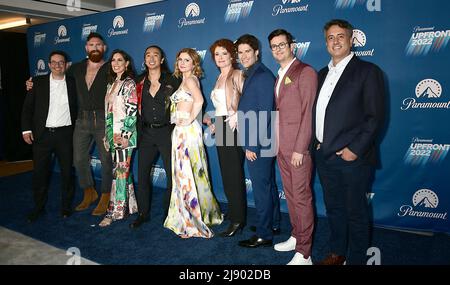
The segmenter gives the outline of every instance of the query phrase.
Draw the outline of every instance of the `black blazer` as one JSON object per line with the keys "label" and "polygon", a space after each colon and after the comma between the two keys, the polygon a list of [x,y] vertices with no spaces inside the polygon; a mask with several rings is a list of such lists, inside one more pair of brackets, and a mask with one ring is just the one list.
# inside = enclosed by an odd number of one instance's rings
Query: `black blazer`
{"label": "black blazer", "polygon": [[[50,91],[50,85],[49,78],[50,74],[47,75],[39,76],[33,78],[33,88],[29,90],[24,102],[21,119],[22,131],[31,130],[35,141],[38,141],[44,131],[49,109]],[[76,87],[74,79],[71,77],[66,75],[67,93],[68,93],[69,105],[72,126],[75,125],[77,114],[77,106]]]}
{"label": "black blazer", "polygon": [[[382,125],[384,117],[384,112],[385,88],[384,84],[383,73],[379,67],[374,64],[361,60],[354,55],[343,72],[339,80],[336,85],[326,109],[324,127],[324,134],[321,148],[325,157],[330,158],[335,152],[347,147],[359,157],[370,163],[375,164],[377,160],[375,144],[376,135]],[[318,74],[318,89],[316,98],[313,107],[313,141],[317,143],[315,134],[316,128],[315,124],[317,99],[328,72],[328,67],[324,67]],[[313,142],[311,150],[315,147]]]}

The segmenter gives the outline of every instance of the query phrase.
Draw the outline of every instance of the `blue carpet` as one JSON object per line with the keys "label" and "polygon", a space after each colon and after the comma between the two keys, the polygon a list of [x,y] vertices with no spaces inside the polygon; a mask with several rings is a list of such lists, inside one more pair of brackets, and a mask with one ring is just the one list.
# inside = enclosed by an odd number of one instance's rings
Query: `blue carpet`
{"label": "blue carpet", "polygon": [[[102,218],[90,216],[93,206],[89,211],[77,212],[67,219],[63,219],[59,216],[60,194],[58,173],[53,174],[46,211],[40,219],[31,225],[26,222],[26,215],[32,208],[31,181],[31,172],[13,176],[0,178],[0,225],[65,250],[72,246],[80,249],[81,256],[101,264],[125,264],[184,265],[284,265],[294,256],[292,252],[276,252],[271,248],[245,249],[237,245],[239,240],[246,239],[252,235],[247,226],[243,233],[230,238],[214,237],[210,239],[195,238],[181,239],[168,229],[163,228],[162,203],[162,189],[155,189],[150,221],[137,230],[129,229],[128,224],[135,219],[135,214],[124,220],[114,222],[110,227],[100,228],[98,224]],[[432,236],[425,236],[383,229],[375,228],[373,232],[373,245],[381,251],[381,265],[450,265],[450,237],[444,234],[436,234]],[[328,229],[326,219],[318,218],[316,224],[313,248],[313,261],[322,259],[328,251]],[[290,231],[288,214],[282,214],[281,235],[275,236],[274,243],[284,241],[289,237]],[[254,207],[248,210],[248,225],[253,224],[255,213]],[[213,228],[216,233],[226,229],[227,223]],[[81,200],[81,191],[77,189],[74,204]],[[226,204],[221,204],[222,211],[226,212]]]}

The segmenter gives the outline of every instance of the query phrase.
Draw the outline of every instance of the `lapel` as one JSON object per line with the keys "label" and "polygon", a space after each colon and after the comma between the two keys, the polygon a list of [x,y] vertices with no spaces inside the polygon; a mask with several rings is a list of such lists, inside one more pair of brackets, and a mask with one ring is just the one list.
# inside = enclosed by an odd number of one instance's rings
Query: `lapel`
{"label": "lapel", "polygon": [[[42,90],[43,90],[43,94],[42,94],[44,106],[45,106],[45,114],[48,114],[49,110],[50,100],[50,80],[51,72],[47,75],[46,75]],[[39,96],[41,96],[40,94]]]}
{"label": "lapel", "polygon": [[[288,89],[290,84],[294,84],[294,82],[293,78],[295,77],[295,73],[300,62],[298,59],[295,59],[282,79],[280,86],[279,92],[277,98],[277,106],[283,97],[288,93],[285,89]],[[286,85],[286,80],[288,77],[291,82],[287,84]],[[279,78],[276,79],[279,80]],[[276,84],[275,87],[276,89]]]}
{"label": "lapel", "polygon": [[[72,112],[73,109],[76,103],[76,93],[72,91],[76,90],[75,89],[74,80],[68,79],[67,74],[66,75],[66,83],[68,99],[70,111]],[[72,115],[73,117],[73,114]]]}
{"label": "lapel", "polygon": [[347,82],[352,78],[353,72],[355,68],[358,64],[359,60],[355,54],[347,65],[338,81],[330,99],[330,102],[334,100],[335,100],[335,98],[339,96],[341,90],[345,84]]}
{"label": "lapel", "polygon": [[[273,93],[275,97],[276,106],[278,106],[278,97],[280,96],[277,96],[276,89],[278,84],[279,78],[279,76],[277,76],[274,87],[274,91]],[[281,90],[281,87],[280,88]]]}
{"label": "lapel", "polygon": [[247,78],[245,78],[244,85],[243,84],[242,94],[244,95],[249,82],[250,82],[257,69],[259,69],[261,64],[259,61],[252,66],[250,72],[247,74]]}

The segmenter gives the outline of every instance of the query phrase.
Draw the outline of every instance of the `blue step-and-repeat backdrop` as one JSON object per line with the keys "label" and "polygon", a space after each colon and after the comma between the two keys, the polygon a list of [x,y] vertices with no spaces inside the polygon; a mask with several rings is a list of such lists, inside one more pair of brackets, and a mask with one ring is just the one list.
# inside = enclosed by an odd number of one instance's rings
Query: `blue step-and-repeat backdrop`
{"label": "blue step-and-repeat backdrop", "polygon": [[[450,23],[448,16],[450,2],[437,0],[422,1],[418,0],[256,0],[252,1],[234,0],[169,0],[156,3],[143,5],[59,21],[31,27],[28,31],[28,41],[31,76],[48,73],[47,58],[52,50],[61,49],[69,54],[73,63],[85,58],[85,38],[92,30],[104,35],[108,48],[107,57],[114,48],[124,49],[133,57],[136,71],[144,71],[143,56],[145,47],[151,44],[157,44],[165,50],[169,62],[172,67],[176,52],[185,46],[195,48],[203,59],[204,76],[202,84],[208,111],[213,108],[209,95],[218,73],[208,48],[218,38],[236,39],[244,33],[251,33],[260,39],[262,46],[262,61],[276,74],[278,67],[271,54],[267,40],[268,33],[277,28],[285,28],[296,37],[296,56],[319,70],[331,60],[326,50],[322,26],[332,18],[345,18],[354,25],[354,49],[357,55],[380,66],[385,72],[388,91],[388,119],[382,137],[380,148],[381,163],[376,173],[372,191],[367,197],[372,206],[374,223],[379,226],[412,230],[450,233],[448,213],[450,209],[450,165],[448,155],[450,144],[450,132],[447,124],[450,120],[450,78],[447,72],[450,61],[450,49],[447,45],[450,37]],[[215,147],[207,147],[212,181],[216,197],[221,201],[226,201],[221,180]],[[317,214],[323,216],[325,212],[320,184],[316,176],[314,187]],[[160,160],[155,166],[153,178],[154,185],[165,187],[165,174]],[[283,211],[287,212],[280,176],[277,172],[277,178]],[[98,179],[100,163],[94,151],[92,165]],[[249,205],[253,205],[251,181],[247,179]],[[135,159],[133,172],[137,175],[137,163]]]}

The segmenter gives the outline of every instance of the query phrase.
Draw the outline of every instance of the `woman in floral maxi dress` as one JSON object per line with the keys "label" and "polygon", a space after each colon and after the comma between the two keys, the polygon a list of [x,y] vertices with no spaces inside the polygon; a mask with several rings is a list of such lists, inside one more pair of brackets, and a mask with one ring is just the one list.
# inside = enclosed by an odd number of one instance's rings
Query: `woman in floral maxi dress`
{"label": "woman in floral maxi dress", "polygon": [[200,66],[200,58],[195,50],[186,48],[178,52],[175,67],[175,76],[183,78],[180,88],[171,96],[171,121],[176,124],[172,134],[172,191],[169,211],[164,226],[170,229],[183,238],[196,237],[211,238],[214,234],[209,226],[221,224],[223,218],[218,203],[213,194],[210,185],[205,152],[202,139],[202,129],[196,118],[202,109],[203,99],[198,78],[202,73]]}

